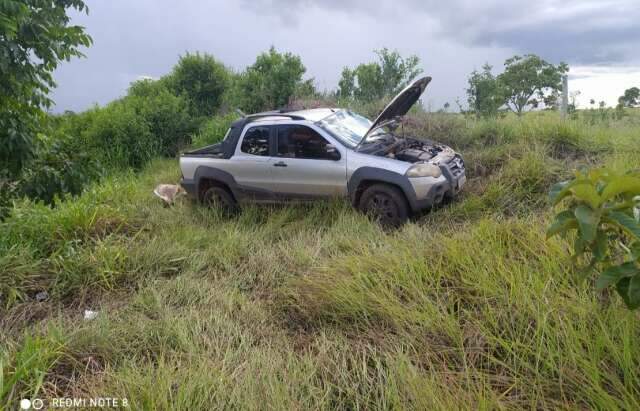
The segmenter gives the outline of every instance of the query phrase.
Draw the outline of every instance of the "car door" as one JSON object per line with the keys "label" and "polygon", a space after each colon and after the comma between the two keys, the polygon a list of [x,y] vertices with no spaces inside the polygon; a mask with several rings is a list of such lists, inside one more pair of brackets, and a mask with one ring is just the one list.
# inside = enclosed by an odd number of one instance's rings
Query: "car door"
{"label": "car door", "polygon": [[275,129],[273,125],[251,125],[246,128],[238,142],[235,153],[228,166],[230,172],[235,179],[242,197],[254,201],[271,201],[275,199],[272,189],[272,181],[271,166],[272,158],[271,154]]}
{"label": "car door", "polygon": [[272,161],[272,175],[273,189],[280,198],[293,199],[305,199],[317,197],[340,197],[346,195],[346,150],[333,144],[318,130],[310,126],[299,124],[277,125],[275,136],[276,140],[276,151]]}

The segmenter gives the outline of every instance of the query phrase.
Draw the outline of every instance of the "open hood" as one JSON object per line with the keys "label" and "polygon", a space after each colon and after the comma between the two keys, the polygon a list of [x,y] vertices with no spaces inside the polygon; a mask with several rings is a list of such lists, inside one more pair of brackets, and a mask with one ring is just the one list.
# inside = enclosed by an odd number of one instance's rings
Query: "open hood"
{"label": "open hood", "polygon": [[423,93],[432,78],[427,76],[414,81],[393,98],[391,102],[385,107],[375,120],[370,128],[359,143],[362,144],[373,131],[389,122],[397,117],[404,116],[417,101]]}

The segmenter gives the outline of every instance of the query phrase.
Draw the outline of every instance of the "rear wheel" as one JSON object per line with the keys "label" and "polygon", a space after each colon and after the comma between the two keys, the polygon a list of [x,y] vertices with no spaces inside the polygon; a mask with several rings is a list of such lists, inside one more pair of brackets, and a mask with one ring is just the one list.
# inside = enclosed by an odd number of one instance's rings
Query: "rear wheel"
{"label": "rear wheel", "polygon": [[203,195],[202,200],[205,205],[212,208],[218,208],[228,215],[233,214],[238,211],[238,207],[237,203],[229,191],[222,187],[215,186],[207,189]]}
{"label": "rear wheel", "polygon": [[359,205],[359,209],[378,222],[384,227],[398,227],[406,222],[409,216],[409,211],[406,199],[403,194],[398,188],[385,184],[374,184],[366,189],[362,194]]}

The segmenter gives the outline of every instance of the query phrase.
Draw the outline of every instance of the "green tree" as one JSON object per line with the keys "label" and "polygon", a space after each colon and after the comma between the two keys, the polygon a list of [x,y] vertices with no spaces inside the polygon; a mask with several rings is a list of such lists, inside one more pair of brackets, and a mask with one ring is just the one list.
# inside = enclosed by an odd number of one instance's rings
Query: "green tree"
{"label": "green tree", "polygon": [[369,63],[367,64],[360,64],[355,70],[355,74],[357,81],[357,87],[355,87],[353,96],[356,100],[364,102],[371,102],[382,98],[386,95],[384,91],[384,81],[381,66],[376,63]]}
{"label": "green tree", "polygon": [[307,71],[299,56],[288,53],[280,53],[272,46],[268,52],[262,53],[257,57],[255,62],[236,78],[235,90],[232,99],[240,108],[247,112],[254,112],[282,107],[288,104],[289,100],[299,91],[306,89],[307,94],[312,83],[302,81],[302,76]]}
{"label": "green tree", "polygon": [[129,105],[146,121],[150,131],[155,137],[160,147],[160,154],[167,156],[174,156],[185,145],[190,141],[189,135],[196,130],[195,123],[189,114],[189,105],[183,96],[176,96],[170,92],[162,81],[154,80],[140,80],[131,84],[128,94],[123,100]]}
{"label": "green tree", "polygon": [[174,93],[185,97],[189,104],[191,114],[196,117],[209,116],[218,110],[223,100],[223,96],[230,84],[230,74],[228,69],[209,54],[189,53],[181,57],[169,76],[162,79]]}
{"label": "green tree", "polygon": [[522,56],[515,56],[508,59],[504,62],[505,68],[504,72],[497,76],[497,79],[500,84],[500,88],[505,94],[505,101],[508,108],[519,115],[521,115],[526,107],[532,104],[534,95],[544,101],[548,94],[561,89],[562,76],[568,71],[568,67],[565,63],[561,63],[557,66],[547,62],[538,56],[531,54]]}
{"label": "green tree", "polygon": [[83,56],[78,47],[91,45],[91,39],[80,26],[70,25],[70,19],[67,13],[68,9],[75,9],[81,12],[88,12],[87,8],[82,0],[0,0],[0,144],[3,148],[0,152],[0,173],[4,172],[11,178],[15,178],[34,154],[36,134],[42,130],[46,116],[43,110],[51,106],[52,102],[48,94],[55,84],[52,74],[62,60],[68,61],[73,57]]}
{"label": "green tree", "polygon": [[470,111],[474,112],[479,117],[492,117],[496,115],[501,106],[505,105],[505,96],[500,84],[497,79],[492,73],[492,67],[487,62],[482,68],[480,72],[474,70],[471,74],[468,80],[469,87],[466,90],[469,107]]}
{"label": "green tree", "polygon": [[338,98],[342,98],[347,99],[353,97],[355,86],[355,72],[347,67],[344,67],[338,85],[338,89],[337,94]]}
{"label": "green tree", "polygon": [[360,64],[354,69],[344,68],[339,82],[337,96],[347,99],[352,98],[364,102],[371,102],[395,94],[408,85],[410,81],[423,71],[419,66],[419,58],[415,55],[404,58],[396,51],[391,51],[386,48],[374,51],[379,61]]}
{"label": "green tree", "polygon": [[304,81],[299,82],[296,84],[296,88],[294,92],[294,97],[301,98],[310,98],[317,97],[318,93],[314,84],[314,78],[311,78]]}
{"label": "green tree", "polygon": [[378,63],[381,68],[382,80],[382,85],[383,95],[386,96],[397,94],[400,90],[404,88],[418,75],[423,71],[419,66],[420,60],[415,54],[403,59],[397,51],[390,51],[386,48],[375,51],[379,59]]}
{"label": "green tree", "polygon": [[550,110],[558,110],[559,106],[560,95],[558,90],[552,90],[551,92],[546,95],[543,99],[544,105],[545,105],[545,109]]}
{"label": "green tree", "polygon": [[623,107],[633,107],[640,104],[640,89],[637,87],[632,87],[624,91],[624,95],[619,98],[619,103],[621,103]]}

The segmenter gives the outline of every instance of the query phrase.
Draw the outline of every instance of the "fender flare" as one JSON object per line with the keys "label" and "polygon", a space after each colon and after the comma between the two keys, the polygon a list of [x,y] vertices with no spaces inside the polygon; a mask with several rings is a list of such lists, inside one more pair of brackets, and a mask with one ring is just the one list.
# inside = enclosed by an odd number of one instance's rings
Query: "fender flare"
{"label": "fender flare", "polygon": [[373,181],[390,184],[399,187],[404,194],[412,210],[418,209],[417,198],[415,191],[408,178],[404,175],[388,170],[372,167],[365,166],[357,169],[351,176],[347,184],[348,191],[351,202],[355,205],[358,188],[363,181]]}
{"label": "fender flare", "polygon": [[199,200],[201,183],[203,179],[210,179],[226,185],[231,191],[235,199],[238,199],[239,193],[238,185],[234,177],[229,173],[220,169],[208,166],[198,166],[194,174],[195,185],[196,187],[195,194]]}

